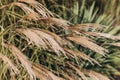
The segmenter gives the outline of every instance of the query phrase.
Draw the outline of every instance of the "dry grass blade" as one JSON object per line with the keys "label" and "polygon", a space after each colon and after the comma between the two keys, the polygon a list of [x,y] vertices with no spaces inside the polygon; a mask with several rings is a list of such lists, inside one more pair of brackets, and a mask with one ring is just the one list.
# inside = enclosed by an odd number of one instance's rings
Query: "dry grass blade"
{"label": "dry grass blade", "polygon": [[12,62],[9,58],[1,54],[3,53],[0,53],[0,54],[0,59],[2,59],[5,64],[8,64],[6,65],[10,68],[8,69],[12,69],[16,75],[17,73],[18,75],[19,71],[17,68]]}
{"label": "dry grass blade", "polygon": [[58,77],[51,72],[50,71],[46,71],[46,74],[47,72],[52,79],[53,80],[65,80],[63,79],[59,77]]}
{"label": "dry grass blade", "polygon": [[66,80],[76,80],[74,79],[70,76],[68,74],[64,74],[64,77],[68,79]]}
{"label": "dry grass blade", "polygon": [[53,36],[55,40],[61,45],[67,44],[63,39],[54,33],[47,30],[41,30],[44,32],[52,36],[52,38]]}
{"label": "dry grass blade", "polygon": [[58,54],[62,53],[65,54],[64,50],[60,47],[60,45],[56,42],[52,36],[48,34],[38,30],[31,30],[33,31],[39,35],[42,39],[44,41],[45,41],[46,44],[53,50]]}
{"label": "dry grass blade", "polygon": [[94,29],[92,30],[96,29],[94,30],[100,30],[105,26],[98,24],[91,23],[87,23],[85,24],[80,24],[74,25],[69,28],[72,30],[78,30],[82,31],[80,30],[85,31],[89,31],[89,29]]}
{"label": "dry grass blade", "polygon": [[103,55],[104,57],[106,53],[107,52],[109,51],[103,48],[104,47],[99,46],[96,44],[92,42],[87,38],[82,36],[76,36],[74,37],[67,37],[68,39],[76,43],[81,45],[94,51]]}
{"label": "dry grass blade", "polygon": [[58,77],[51,72],[46,69],[40,65],[36,64],[33,64],[33,67],[32,67],[38,78],[40,78],[42,80],[63,80],[63,79]]}
{"label": "dry grass blade", "polygon": [[116,40],[120,40],[120,37],[118,36],[114,36],[110,34],[104,33],[92,32],[87,32],[87,34],[97,37],[102,37],[111,39]]}
{"label": "dry grass blade", "polygon": [[37,12],[42,16],[40,17],[49,17],[54,15],[40,3],[34,0],[18,0],[19,2],[23,2],[28,4],[35,8]]}
{"label": "dry grass blade", "polygon": [[81,77],[75,74],[72,70],[68,69],[66,69],[67,74],[64,76],[69,79],[68,80],[70,79],[75,80],[81,80]]}
{"label": "dry grass blade", "polygon": [[39,14],[38,14],[34,12],[35,13],[30,13],[24,16],[26,17],[23,18],[31,20],[35,20],[36,21],[40,19],[40,18]]}
{"label": "dry grass blade", "polygon": [[92,78],[94,79],[92,80],[111,80],[109,78],[101,74],[94,71],[85,71],[85,74],[91,77]]}
{"label": "dry grass blade", "polygon": [[11,76],[10,80],[16,80],[16,76],[11,70],[10,76]]}
{"label": "dry grass blade", "polygon": [[120,47],[120,43],[118,42],[116,43],[107,43],[107,44],[115,46]]}
{"label": "dry grass blade", "polygon": [[35,13],[35,11],[30,8],[25,4],[17,2],[16,2],[12,5],[20,7],[26,14]]}
{"label": "dry grass blade", "polygon": [[87,78],[82,71],[79,71],[81,70],[75,67],[75,66],[68,62],[67,63],[68,65],[75,70],[80,77],[84,80],[89,80]]}
{"label": "dry grass blade", "polygon": [[[29,39],[30,39],[31,42],[38,46],[44,48],[42,49],[46,49],[47,47],[47,46],[43,40],[34,32],[29,29],[16,29],[17,32],[22,33]],[[26,40],[27,40],[27,39],[26,38]],[[28,40],[28,42],[29,42],[29,41]]]}
{"label": "dry grass blade", "polygon": [[52,18],[42,18],[38,20],[41,21],[45,23],[46,24],[59,26],[63,28],[64,29],[68,29],[69,23],[71,23],[67,21],[62,19]]}
{"label": "dry grass blade", "polygon": [[55,41],[54,37],[53,37],[50,35],[46,33],[36,29],[16,29],[16,31],[17,31],[24,34],[27,38],[29,38],[31,42],[32,42],[36,45],[43,48],[44,49],[51,49],[58,55],[62,54],[61,53],[65,54],[65,53],[61,46]]}
{"label": "dry grass blade", "polygon": [[72,55],[74,59],[74,57],[79,57],[90,62],[92,64],[94,63],[92,62],[99,64],[100,65],[97,61],[91,58],[87,55],[84,53],[76,51],[73,51],[69,49],[64,48],[68,55]]}
{"label": "dry grass blade", "polygon": [[23,54],[20,50],[13,45],[9,44],[9,46],[7,43],[6,45],[12,53],[14,56],[14,57],[18,59],[22,65],[27,71],[30,77],[30,80],[36,80],[35,74],[34,73],[31,67],[31,65],[29,61],[28,61],[26,56],[24,55]]}
{"label": "dry grass blade", "polygon": [[42,68],[39,68],[34,65],[33,66],[32,68],[37,78],[41,79],[42,80],[47,80],[51,78],[42,70],[40,69]]}
{"label": "dry grass blade", "polygon": [[[1,9],[6,8],[4,7],[9,7],[11,5],[17,6],[21,8],[26,14],[30,14],[29,16],[33,18],[34,17],[34,20],[35,19],[36,19],[34,16],[36,16],[37,15],[38,15],[39,12],[39,16],[39,17],[46,18],[54,15],[45,7],[40,3],[34,0],[17,0],[19,1],[15,2],[5,5],[1,7],[0,8]],[[31,8],[25,4],[23,3],[26,3],[30,5],[35,8],[38,13],[37,13]],[[34,14],[36,15],[33,16],[33,14]],[[28,16],[28,18],[29,18],[29,17]],[[32,14],[31,14],[31,13],[32,13]]]}

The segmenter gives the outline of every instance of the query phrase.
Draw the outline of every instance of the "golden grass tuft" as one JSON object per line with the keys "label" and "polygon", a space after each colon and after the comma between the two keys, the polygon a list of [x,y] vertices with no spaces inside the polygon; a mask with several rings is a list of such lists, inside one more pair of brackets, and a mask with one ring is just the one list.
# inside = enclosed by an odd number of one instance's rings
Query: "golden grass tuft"
{"label": "golden grass tuft", "polygon": [[36,21],[40,19],[40,15],[37,13],[33,12],[33,13],[26,14],[24,17],[24,19],[35,20]]}
{"label": "golden grass tuft", "polygon": [[71,22],[61,19],[57,18],[53,18],[49,17],[47,18],[40,18],[39,21],[49,25],[60,27],[64,29],[68,29],[68,27],[70,23]]}
{"label": "golden grass tuft", "polygon": [[51,35],[36,29],[30,29],[26,28],[28,29],[16,29],[16,31],[25,35],[30,41],[27,42],[31,42],[36,45],[44,49],[48,49],[49,50],[50,49],[54,51],[57,55],[60,55],[61,53],[65,54],[64,50],[62,48],[59,44],[54,38],[55,38],[55,34],[54,37]]}
{"label": "golden grass tuft", "polygon": [[17,6],[21,8],[26,14],[35,13],[35,11],[33,9],[29,8],[29,6],[25,4],[17,2],[13,3],[14,6]]}
{"label": "golden grass tuft", "polygon": [[[31,12],[32,14],[39,14],[40,17],[42,18],[47,18],[47,17],[50,17],[54,15],[45,7],[43,5],[35,0],[19,0],[15,2],[12,2],[12,3],[1,6],[0,9],[2,9],[7,7],[10,7],[10,6],[17,6],[20,7],[26,14],[30,14]],[[34,10],[32,8],[29,7],[29,5],[32,6],[33,8],[36,9]],[[26,3],[27,3],[27,4]],[[35,10],[36,10],[36,11]]]}
{"label": "golden grass tuft", "polygon": [[87,34],[97,37],[102,37],[114,40],[120,40],[120,36],[116,36],[109,34],[105,33],[93,32],[86,32]]}
{"label": "golden grass tuft", "polygon": [[68,62],[66,63],[73,69],[74,69],[77,74],[84,80],[89,80],[87,78],[81,70],[77,68],[72,64]]}
{"label": "golden grass tuft", "polygon": [[58,35],[54,33],[47,30],[41,30],[41,31],[46,33],[52,36],[61,46],[66,44],[68,43],[64,40]]}
{"label": "golden grass tuft", "polygon": [[45,7],[40,3],[34,0],[17,0],[20,2],[26,3],[30,5],[35,8],[37,12],[42,16],[40,17],[49,17],[54,15],[47,9],[45,8],[47,7]]}
{"label": "golden grass tuft", "polygon": [[17,48],[13,45],[11,44],[6,44],[6,47],[8,47],[10,51],[14,56],[15,58],[19,60],[22,65],[27,71],[30,77],[30,80],[36,80],[35,74],[34,73],[31,67],[33,66],[31,64],[25,55],[23,55],[23,53]]}
{"label": "golden grass tuft", "polygon": [[109,51],[104,48],[90,41],[87,37],[80,36],[76,36],[74,37],[68,37],[66,38],[76,43],[81,45],[94,51],[98,53],[103,55],[104,56],[107,54],[105,53]]}
{"label": "golden grass tuft", "polygon": [[120,47],[120,42],[115,42],[117,43],[106,43],[109,45],[114,45],[112,46]]}
{"label": "golden grass tuft", "polygon": [[89,76],[94,80],[111,80],[109,78],[101,74],[91,70],[92,71],[87,70],[89,71],[85,70],[85,74]]}
{"label": "golden grass tuft", "polygon": [[46,70],[48,69],[44,69],[46,68],[44,67],[39,64],[40,65],[36,64],[34,64],[33,63],[32,68],[34,71],[37,77],[38,78],[42,80],[65,80],[63,79],[59,77],[58,77],[52,73],[53,72]]}
{"label": "golden grass tuft", "polygon": [[5,65],[6,64],[7,65],[9,69],[14,71],[15,74],[19,74],[19,72],[18,68],[14,65],[10,59],[1,53],[0,54],[0,59],[2,59]]}
{"label": "golden grass tuft", "polygon": [[[99,38],[99,37],[107,43],[107,39],[106,41],[104,38],[113,39],[109,41],[115,40],[114,41],[114,43],[108,43],[110,46],[112,45],[120,47],[120,42],[116,43],[115,41],[120,39],[119,37],[104,33],[100,33],[105,26],[99,24],[89,23],[77,24],[73,24],[68,21],[61,18],[56,18],[49,10],[36,0],[2,0],[0,5],[1,17],[0,21],[1,23],[0,42],[1,42],[0,49],[1,47],[0,54],[0,59],[10,71],[3,73],[5,72],[0,73],[0,77],[6,79],[4,78],[9,79],[10,76],[11,80],[19,79],[36,80],[37,78],[41,80],[64,80],[63,78],[67,79],[68,80],[88,80],[88,78],[92,78],[94,80],[110,80],[105,76],[97,72],[94,71],[96,70],[102,72],[102,70],[104,74],[107,73],[108,68],[109,69],[114,69],[114,73],[117,69],[112,67],[112,68],[107,66],[107,70],[103,71],[100,66],[102,66],[99,64],[104,64],[104,59],[106,63],[111,60],[107,59],[109,60],[106,59],[112,56],[105,56],[108,51],[103,44],[99,42],[99,39],[95,39],[96,37]],[[100,54],[102,55],[97,55],[92,52],[93,51]],[[9,54],[12,55],[12,58],[7,57]],[[98,45],[99,43],[104,46],[102,47]],[[46,30],[37,29],[39,28],[43,28]],[[111,72],[109,76],[109,74],[106,75],[111,77]],[[10,43],[5,45],[4,47],[4,43]],[[4,66],[3,65],[0,69],[3,68],[4,70]],[[103,65],[104,68],[106,68],[106,65]],[[25,27],[27,28],[21,28],[21,26]],[[1,54],[3,53],[7,53],[5,55]],[[65,9],[62,6],[61,9]],[[49,31],[54,31],[55,33],[51,32]],[[87,54],[83,53],[87,51]],[[28,57],[31,59],[29,60],[28,61]],[[87,50],[82,50],[85,49],[88,48]],[[43,1],[45,0],[41,0],[41,2]],[[30,27],[34,27],[34,29],[32,28]],[[116,50],[115,48],[113,52]],[[33,63],[29,61],[33,61]],[[110,66],[112,65],[108,63]],[[5,76],[1,77],[1,75]],[[77,46],[82,45],[79,47]],[[27,56],[23,55],[26,54]],[[119,70],[118,73],[116,74],[119,74]],[[78,17],[80,17],[79,14]],[[49,0],[52,1],[54,0]],[[71,8],[72,10],[72,5]],[[72,15],[67,15],[70,16]],[[83,46],[82,48],[80,47]],[[44,50],[45,52],[42,51]],[[84,52],[79,52],[82,51]],[[55,53],[56,55],[53,54]],[[63,54],[65,55],[60,55]],[[35,63],[37,62],[38,64]],[[98,68],[93,68],[96,67]],[[108,73],[110,72],[109,70]],[[18,74],[20,75],[15,75]]]}
{"label": "golden grass tuft", "polygon": [[[65,48],[64,48],[68,55],[72,56],[73,58],[78,57],[79,57],[90,62],[92,64],[97,63],[96,64],[100,65],[99,62],[98,62],[94,59],[90,57],[84,53],[79,51],[75,51]],[[93,62],[94,62],[94,63],[93,63]]]}
{"label": "golden grass tuft", "polygon": [[104,28],[104,26],[99,24],[91,23],[86,23],[82,24],[78,24],[71,26],[70,25],[70,30],[83,31],[89,31],[89,29],[92,30],[100,30]]}

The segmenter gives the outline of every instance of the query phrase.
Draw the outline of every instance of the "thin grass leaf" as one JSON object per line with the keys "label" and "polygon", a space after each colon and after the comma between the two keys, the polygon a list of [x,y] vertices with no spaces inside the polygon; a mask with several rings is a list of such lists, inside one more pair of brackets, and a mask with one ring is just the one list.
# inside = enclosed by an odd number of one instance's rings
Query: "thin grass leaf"
{"label": "thin grass leaf", "polygon": [[94,16],[92,15],[96,13],[93,13],[94,8],[95,4],[95,2],[93,2],[91,8],[90,6],[89,15],[87,12],[88,16],[88,21],[89,21],[93,20]]}
{"label": "thin grass leaf", "polygon": [[[2,5],[0,5],[0,10],[1,10],[14,4],[15,3],[17,2],[13,2],[11,3]],[[2,2],[0,3],[2,4]]]}
{"label": "thin grass leaf", "polygon": [[82,36],[76,36],[74,37],[68,37],[66,38],[76,43],[81,45],[94,51],[104,56],[106,55],[107,54],[105,53],[109,51],[104,48],[92,42],[87,38]]}

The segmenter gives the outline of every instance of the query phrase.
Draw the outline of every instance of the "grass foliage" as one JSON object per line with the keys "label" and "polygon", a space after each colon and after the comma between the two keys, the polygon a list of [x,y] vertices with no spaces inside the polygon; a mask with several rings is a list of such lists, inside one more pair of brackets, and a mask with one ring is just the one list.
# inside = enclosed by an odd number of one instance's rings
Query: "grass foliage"
{"label": "grass foliage", "polygon": [[[120,76],[119,68],[120,70],[120,62],[119,64],[120,52],[119,48],[120,46],[120,38],[118,32],[120,28],[118,27],[113,29],[113,25],[118,14],[112,14],[108,15],[106,8],[103,9],[103,13],[100,13],[99,7],[96,7],[95,2],[91,4],[86,4],[85,0],[76,0],[72,2],[69,0],[68,1],[70,4],[63,0],[42,0],[38,1],[34,0],[0,0],[0,58],[0,80],[115,80],[116,76]],[[117,11],[119,12],[119,8]]]}

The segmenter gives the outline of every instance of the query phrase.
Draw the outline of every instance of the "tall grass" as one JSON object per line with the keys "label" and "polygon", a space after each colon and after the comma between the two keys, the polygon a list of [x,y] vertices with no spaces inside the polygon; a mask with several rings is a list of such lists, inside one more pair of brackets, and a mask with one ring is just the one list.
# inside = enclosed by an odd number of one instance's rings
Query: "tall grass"
{"label": "tall grass", "polygon": [[[94,9],[95,3],[93,3],[89,9],[83,4],[85,4],[84,0],[83,0],[82,5],[78,4],[79,1],[76,0],[73,4],[74,6],[69,5],[65,6],[64,5],[60,6],[54,1],[46,1],[42,0],[38,2],[34,0],[1,0],[0,5],[0,43],[1,41],[0,48],[0,80],[57,80],[80,80],[78,79],[87,80],[108,80],[113,79],[117,76],[120,76],[119,70],[119,64],[115,61],[119,60],[119,40],[120,40],[119,36],[112,35],[107,33],[103,33],[104,29],[108,30],[108,27],[104,26],[104,21],[106,21],[105,25],[109,25],[111,23],[112,19],[110,16],[102,15],[98,16],[97,13],[98,9]],[[53,8],[54,6],[48,8],[45,8],[53,4],[59,7],[58,10]],[[69,6],[73,12],[66,11]],[[61,11],[61,8],[64,13],[64,9],[65,11],[64,15]],[[58,1],[59,4],[65,4],[61,3]],[[50,2],[47,5],[46,2]],[[118,47],[110,48],[114,46]],[[70,14],[65,13],[71,13]]]}

